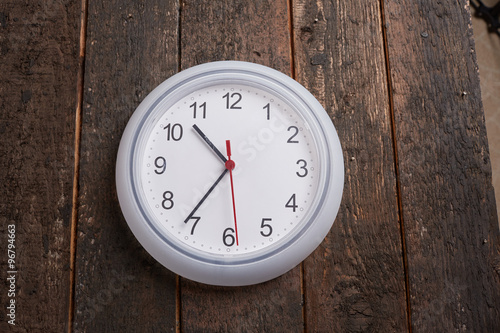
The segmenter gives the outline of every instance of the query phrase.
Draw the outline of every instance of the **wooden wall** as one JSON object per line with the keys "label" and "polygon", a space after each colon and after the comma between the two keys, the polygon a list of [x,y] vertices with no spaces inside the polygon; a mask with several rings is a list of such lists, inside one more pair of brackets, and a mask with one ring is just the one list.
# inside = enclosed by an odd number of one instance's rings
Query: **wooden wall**
{"label": "wooden wall", "polygon": [[[358,1],[295,0],[133,1],[6,0],[0,3],[0,240],[1,307],[9,305],[7,270],[8,225],[16,225],[16,326],[9,325],[2,309],[1,332],[395,332],[492,332],[500,326],[500,239],[469,9],[465,1],[362,0]],[[344,153],[346,177],[342,204],[334,226],[319,248],[299,266],[277,279],[255,286],[232,288],[207,286],[176,276],[156,262],[138,243],[123,219],[117,200],[114,177],[116,154],[121,134],[134,109],[155,86],[184,68],[215,60],[242,60],[267,65],[291,76],[308,88],[325,107],[338,131]]]}

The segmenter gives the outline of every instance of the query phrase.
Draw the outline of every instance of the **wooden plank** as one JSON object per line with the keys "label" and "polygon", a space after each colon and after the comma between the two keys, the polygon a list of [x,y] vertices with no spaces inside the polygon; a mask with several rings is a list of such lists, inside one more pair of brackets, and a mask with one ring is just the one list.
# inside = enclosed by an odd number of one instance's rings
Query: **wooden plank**
{"label": "wooden plank", "polygon": [[438,331],[443,332],[459,331],[486,332],[498,331],[500,324],[500,276],[499,261],[500,241],[494,195],[491,180],[491,171],[471,25],[468,5],[462,1],[384,1],[387,32],[387,42],[392,86],[400,182],[406,238],[411,299],[411,319],[413,331],[418,332]]}
{"label": "wooden plank", "polygon": [[291,75],[290,52],[291,52],[288,16],[287,1],[283,0],[275,1],[262,0],[254,1],[245,0],[231,1],[197,1],[189,0],[182,3],[182,15],[181,64],[183,69],[205,62],[225,60],[237,60],[253,62],[265,65]]}
{"label": "wooden plank", "polygon": [[[2,256],[0,262],[2,320],[0,326],[1,332],[63,332],[68,324],[70,226],[72,203],[74,129],[76,98],[76,77],[78,70],[78,30],[80,15],[79,3],[67,1],[49,2],[42,0],[23,3],[16,1],[1,1],[0,6],[0,130],[2,142],[0,146],[0,240]],[[8,244],[15,245],[15,267],[8,267]],[[7,317],[11,310],[6,310],[11,301],[15,301],[15,326],[7,324],[13,317]],[[15,241],[8,243],[8,225],[15,225]],[[13,276],[15,280],[6,280]]]}
{"label": "wooden plank", "polygon": [[[290,34],[288,28],[288,15],[287,2],[266,0],[228,1],[183,1],[181,23],[182,40],[181,59],[182,69],[201,63],[220,60],[239,60],[255,62],[275,68],[290,75]],[[255,286],[233,288],[213,287],[181,279],[182,329],[187,332],[258,332],[271,331],[298,332],[303,331],[300,266],[283,276],[269,282]]]}
{"label": "wooden plank", "polygon": [[294,4],[294,38],[297,80],[307,87],[320,101],[329,113],[338,132],[344,153],[345,167],[345,184],[341,208],[329,235],[321,245],[305,262],[305,279],[306,327],[309,332],[355,332],[366,331],[389,332],[404,332],[407,328],[404,271],[399,224],[397,195],[392,136],[380,11],[378,1],[310,1],[296,0]]}
{"label": "wooden plank", "polygon": [[139,244],[123,219],[116,196],[115,183],[115,164],[118,145],[126,123],[137,106],[153,88],[177,71],[178,67],[177,57],[178,11],[177,2],[156,1],[147,3],[121,0],[117,1],[89,1],[86,67],[82,121],[80,185],[75,297],[75,331],[102,332],[172,331],[176,326],[176,276],[158,264]]}

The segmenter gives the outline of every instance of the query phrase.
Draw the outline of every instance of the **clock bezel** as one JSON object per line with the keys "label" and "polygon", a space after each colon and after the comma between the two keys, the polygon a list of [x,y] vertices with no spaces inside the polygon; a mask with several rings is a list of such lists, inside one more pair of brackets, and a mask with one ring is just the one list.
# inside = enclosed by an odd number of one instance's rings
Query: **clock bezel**
{"label": "clock bezel", "polygon": [[[152,91],[137,108],[126,127],[119,148],[117,161],[116,180],[119,202],[126,220],[133,233],[146,250],[159,262],[176,273],[193,280],[214,285],[245,285],[259,283],[278,276],[293,268],[309,255],[321,242],[327,234],[333,223],[339,207],[343,189],[344,167],[341,147],[335,128],[323,107],[306,89],[291,78],[271,68],[251,63],[235,61],[225,61],[202,64],[185,70],[169,78]],[[216,84],[229,82],[242,84],[268,90],[286,100],[309,124],[318,148],[318,156],[321,160],[321,179],[318,186],[322,193],[315,196],[315,204],[306,215],[308,221],[303,221],[291,233],[275,244],[258,251],[240,255],[236,254],[226,255],[209,254],[193,248],[165,234],[158,230],[141,193],[138,177],[141,150],[158,115],[162,114],[165,104],[171,106],[182,97],[171,96],[184,96],[202,87],[208,86],[212,82]],[[162,103],[162,109],[156,107]]]}

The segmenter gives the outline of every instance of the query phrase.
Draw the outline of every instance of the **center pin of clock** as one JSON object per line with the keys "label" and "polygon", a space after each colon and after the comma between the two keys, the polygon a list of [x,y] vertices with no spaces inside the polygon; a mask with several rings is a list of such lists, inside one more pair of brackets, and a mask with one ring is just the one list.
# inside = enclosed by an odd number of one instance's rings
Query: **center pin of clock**
{"label": "center pin of clock", "polygon": [[235,167],[235,162],[232,160],[227,160],[225,163],[225,165],[226,169],[231,170],[233,170]]}

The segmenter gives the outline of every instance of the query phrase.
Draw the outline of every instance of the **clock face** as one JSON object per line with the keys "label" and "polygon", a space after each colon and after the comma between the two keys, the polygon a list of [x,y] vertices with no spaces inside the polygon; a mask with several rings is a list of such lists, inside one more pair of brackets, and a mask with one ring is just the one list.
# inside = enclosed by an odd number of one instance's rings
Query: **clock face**
{"label": "clock face", "polygon": [[[167,236],[189,247],[208,254],[236,256],[260,251],[278,244],[302,225],[315,202],[321,173],[316,142],[309,124],[294,107],[272,92],[258,87],[234,83],[224,83],[200,88],[180,97],[171,106],[157,105],[159,115],[147,136],[143,152],[139,157],[141,163],[138,180],[149,210],[158,229]],[[229,140],[234,168],[229,172],[225,165],[228,157],[226,140]]]}
{"label": "clock face", "polygon": [[220,285],[246,285],[262,282],[281,275],[298,264],[320,244],[332,225],[340,204],[344,177],[341,147],[333,124],[319,102],[304,88],[287,76],[264,66],[232,61],[199,65],[175,75],[151,92],[139,106],[126,127],[119,148],[116,173],[117,191],[122,211],[133,233],[148,252],[166,267],[183,276],[201,282]]}

